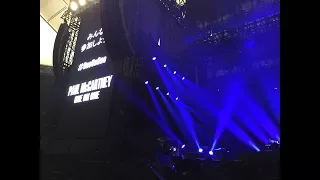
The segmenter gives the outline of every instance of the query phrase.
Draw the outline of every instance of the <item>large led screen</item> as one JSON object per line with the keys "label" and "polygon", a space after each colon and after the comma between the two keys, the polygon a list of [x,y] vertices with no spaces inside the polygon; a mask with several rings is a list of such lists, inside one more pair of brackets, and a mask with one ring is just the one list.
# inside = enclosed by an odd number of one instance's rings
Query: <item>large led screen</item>
{"label": "large led screen", "polygon": [[109,104],[111,101],[112,91],[114,78],[112,62],[108,55],[103,36],[103,31],[100,20],[100,8],[98,4],[88,9],[80,15],[81,19],[80,29],[75,50],[75,57],[69,73],[69,79],[67,88],[65,92],[66,103],[67,105],[64,111],[59,127],[59,136],[86,137],[99,137],[104,135],[107,128],[109,116]]}
{"label": "large led screen", "polygon": [[70,73],[69,87],[67,92],[68,100],[71,101],[75,104],[81,103],[85,103],[91,101],[95,101],[99,100],[102,101],[110,97],[106,97],[109,93],[105,92],[109,92],[112,85],[113,76],[112,71],[112,64],[106,50],[105,43],[103,36],[103,30],[101,26],[100,17],[100,13],[99,6],[97,5],[87,10],[87,11],[82,14],[81,19],[80,31],[77,42],[75,58]]}

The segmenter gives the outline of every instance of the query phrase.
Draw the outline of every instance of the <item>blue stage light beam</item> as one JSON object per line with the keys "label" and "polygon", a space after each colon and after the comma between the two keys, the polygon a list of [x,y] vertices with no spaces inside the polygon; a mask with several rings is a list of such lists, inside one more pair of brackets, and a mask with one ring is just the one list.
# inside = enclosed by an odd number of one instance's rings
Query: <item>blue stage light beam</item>
{"label": "blue stage light beam", "polygon": [[213,123],[215,122],[212,121],[208,121],[208,119],[216,119],[209,114],[211,113],[203,112],[198,112],[193,108],[190,106],[181,101],[180,102],[180,103],[183,107],[184,108],[191,113],[196,116],[201,123],[207,125],[205,126],[209,128],[214,127]]}
{"label": "blue stage light beam", "polygon": [[272,113],[279,125],[280,119],[280,89],[278,88],[276,88],[280,86],[280,84],[279,80],[274,80],[278,78],[279,72],[276,72],[274,76],[269,75],[271,76],[262,75],[260,83],[261,89],[266,96],[266,99],[268,103],[268,107],[272,110]]}
{"label": "blue stage light beam", "polygon": [[242,80],[241,82],[238,78],[238,82],[237,80],[229,84],[229,88],[227,90],[227,95],[223,101],[223,107],[219,112],[217,116],[218,118],[218,122],[216,130],[214,136],[213,144],[212,145],[211,150],[213,150],[222,133],[225,129],[230,123],[231,118],[231,114],[233,111],[236,104],[238,103],[239,99],[243,94],[242,89],[241,91]]}
{"label": "blue stage light beam", "polygon": [[235,113],[236,115],[239,119],[248,129],[250,131],[261,141],[264,143],[262,144],[267,144],[269,140],[269,139],[263,132],[256,123],[251,119],[254,117],[250,116],[250,113],[245,113],[249,111],[246,110],[248,109],[243,106],[239,107],[236,111]]}
{"label": "blue stage light beam", "polygon": [[253,102],[252,98],[248,95],[247,99],[244,101],[246,106],[247,106],[251,113],[254,118],[253,119],[258,125],[260,127],[273,139],[276,139],[276,136],[279,136],[280,132],[278,128],[276,126],[264,111],[263,109],[259,107],[256,103]]}
{"label": "blue stage light beam", "polygon": [[[234,121],[230,119],[225,122],[224,127],[220,128],[220,132],[217,133],[215,133],[219,135],[216,135],[214,141],[212,145],[211,152],[215,147],[215,146],[221,135],[224,130],[224,129],[228,129],[231,133],[235,135],[235,137],[250,147],[258,151],[257,148],[257,147],[253,142],[253,141],[244,130],[241,129],[237,124],[233,122]],[[225,117],[228,118],[230,118],[230,116]]]}
{"label": "blue stage light beam", "polygon": [[[208,111],[209,111],[212,113],[216,114],[217,112],[216,108],[213,108],[210,102],[209,104],[205,97],[201,98],[198,98],[198,97],[202,95],[200,91],[200,93],[196,95],[197,97],[197,99],[192,98],[191,101],[193,102],[192,104],[196,103],[199,107],[202,107]],[[166,67],[167,72],[171,78],[174,82],[174,84],[179,86],[178,90],[185,90],[181,92],[187,93],[186,92],[185,89],[183,85],[180,81],[181,80],[179,75],[175,75],[175,77],[168,66],[167,69]],[[188,112],[184,110],[180,111],[181,116],[184,116],[184,119],[192,119],[192,118]],[[194,140],[198,141],[196,137],[196,135],[193,135]],[[189,124],[189,128],[190,130],[194,129],[194,127],[190,127],[190,125]],[[180,109],[185,107],[180,107],[178,106],[179,110]],[[189,92],[188,96],[191,97],[193,97],[189,95],[191,94]],[[199,144],[197,141],[197,146],[199,146]],[[193,120],[188,120],[191,121]],[[186,123],[188,123],[187,121]],[[203,107],[204,106],[206,107]]]}
{"label": "blue stage light beam", "polygon": [[[234,105],[232,102],[233,101],[230,98],[225,101],[230,102],[226,104],[228,108],[223,111],[224,113],[223,112],[225,118],[220,117],[219,120],[218,124],[218,128],[214,137],[214,142],[213,142],[211,150],[213,150],[217,142],[225,128],[228,128],[232,133],[236,135],[241,135],[240,137],[238,136],[237,138],[248,145],[252,147],[252,145],[248,143],[250,142],[248,141],[252,142],[251,138],[239,127],[235,124],[230,128],[231,127],[228,127],[228,120],[221,120],[224,119],[231,118],[230,115],[233,109]],[[210,108],[211,112],[211,116],[213,117],[217,116],[217,112],[218,112],[216,107],[214,108],[213,104],[210,102],[205,100],[204,99],[203,104],[206,104],[207,107],[212,107]],[[232,96],[231,94],[231,97],[236,97],[236,95],[234,92]],[[202,90],[198,87],[195,87],[200,90]],[[196,99],[199,100],[200,98]],[[198,113],[194,114],[197,115],[197,114]],[[242,93],[238,94],[239,95]],[[213,109],[214,111],[211,110]]]}
{"label": "blue stage light beam", "polygon": [[181,120],[182,120],[178,113],[173,107],[167,99],[163,94],[161,90],[158,91],[161,97],[169,111],[173,117],[177,122],[179,124],[181,124]]}
{"label": "blue stage light beam", "polygon": [[199,142],[195,132],[193,120],[189,113],[185,109],[181,104],[182,103],[179,103],[183,101],[174,99],[170,96],[169,96],[171,100],[175,105],[186,126],[191,136],[197,145],[199,149],[200,147]]}
{"label": "blue stage light beam", "polygon": [[[244,139],[244,137],[248,137],[243,135],[242,139],[240,140],[244,140],[244,143],[245,142],[247,142],[248,145],[248,141],[247,141],[249,138],[245,138],[247,140],[245,140]],[[216,144],[217,140],[216,138],[214,142],[215,142]],[[198,147],[199,145],[197,141],[198,140],[196,140]],[[220,129],[223,131],[224,128]],[[180,113],[183,117],[185,115],[183,115]],[[244,133],[242,132],[242,134],[246,134]],[[218,138],[220,136],[219,134]],[[251,143],[251,138],[250,141]],[[167,67],[166,69],[168,69]],[[231,113],[230,111],[229,113]],[[239,134],[238,132],[237,134]],[[180,109],[179,108],[179,110],[180,110]],[[235,133],[235,132],[234,131],[234,133]],[[240,132],[240,134],[241,134],[241,133]]]}
{"label": "blue stage light beam", "polygon": [[166,119],[163,112],[161,107],[152,90],[150,86],[151,85],[147,85],[148,90],[150,95],[151,95],[152,100],[156,108],[156,110],[158,114],[159,115],[161,120],[164,122],[166,122]]}
{"label": "blue stage light beam", "polygon": [[250,142],[248,143],[258,152],[260,152],[260,150],[254,143]]}
{"label": "blue stage light beam", "polygon": [[169,127],[160,120],[152,111],[146,104],[143,100],[136,96],[137,93],[131,88],[129,88],[119,79],[117,79],[117,81],[116,85],[120,91],[124,94],[126,98],[136,104],[138,108],[139,108],[151,119],[161,127],[164,131],[170,138],[174,139],[181,144],[182,144],[180,139],[171,131]]}
{"label": "blue stage light beam", "polygon": [[[188,96],[184,96],[185,101],[188,102],[190,101],[191,103],[189,104],[192,104],[200,110],[203,111],[210,112],[213,114],[218,114],[219,111],[218,110],[210,100],[211,99],[217,99],[213,94],[202,89],[198,86],[192,82],[187,79],[186,79],[182,81],[184,85],[185,92],[188,92]],[[190,98],[193,97],[195,96],[198,98]]]}
{"label": "blue stage light beam", "polygon": [[[168,72],[169,69],[170,68],[166,68]],[[173,74],[169,74],[171,76],[169,77],[173,77],[171,75]],[[216,142],[218,140],[216,139],[214,142]],[[248,140],[250,138],[245,138]],[[182,78],[183,80],[185,79],[183,78]],[[174,81],[176,80],[174,79],[173,79]],[[252,143],[251,140],[250,142]],[[247,140],[246,142],[248,142]],[[238,132],[238,134],[239,134],[239,133]],[[244,137],[244,136],[243,135],[243,137]],[[242,138],[242,140],[243,140],[243,139]],[[198,144],[197,143],[197,145],[198,145]]]}
{"label": "blue stage light beam", "polygon": [[166,70],[171,79],[176,86],[178,86],[177,92],[180,94],[185,92],[185,88],[183,86],[182,82],[179,81],[181,80],[177,78],[180,76],[176,75],[176,71],[173,71],[173,73],[169,67],[167,67]]}
{"label": "blue stage light beam", "polygon": [[164,95],[160,89],[158,92],[160,95],[166,106],[171,114],[173,118],[177,124],[179,128],[184,135],[184,136],[188,136],[189,135],[189,131],[187,131],[187,127],[185,125],[183,120],[176,110],[175,109],[170,103]]}
{"label": "blue stage light beam", "polygon": [[241,141],[250,147],[256,150],[257,150],[257,146],[254,144],[252,139],[236,124],[231,120],[230,119],[228,126],[228,130],[232,133]]}
{"label": "blue stage light beam", "polygon": [[[184,111],[180,109],[178,105],[177,107],[178,111],[184,122],[184,124],[186,124],[187,129],[189,132],[194,141],[196,141],[197,146],[199,146],[199,145],[194,129],[191,124],[192,122],[190,115],[187,114],[184,109]],[[165,70],[159,66],[158,61],[156,61],[154,62],[164,83],[166,89],[168,89],[170,93],[170,98],[171,100],[171,96],[176,94],[176,88],[172,88],[175,87],[171,85],[169,80],[170,78],[168,79],[163,71]],[[165,69],[168,68],[167,66]],[[177,105],[176,103],[175,105]],[[174,83],[173,84],[174,86]]]}
{"label": "blue stage light beam", "polygon": [[170,82],[166,76],[163,71],[163,68],[161,68],[158,62],[159,61],[156,61],[154,62],[159,73],[162,80],[163,80],[165,87],[170,93],[175,94],[175,90],[171,84],[170,83]]}

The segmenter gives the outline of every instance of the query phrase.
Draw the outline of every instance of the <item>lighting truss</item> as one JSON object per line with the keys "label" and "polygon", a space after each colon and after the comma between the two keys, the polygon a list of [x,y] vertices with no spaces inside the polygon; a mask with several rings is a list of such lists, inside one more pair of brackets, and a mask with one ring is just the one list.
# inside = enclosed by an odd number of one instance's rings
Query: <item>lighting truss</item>
{"label": "lighting truss", "polygon": [[253,14],[257,15],[258,11],[259,12],[263,14],[271,10],[270,9],[270,8],[277,11],[278,12],[280,12],[280,1],[278,0],[271,0],[267,3],[262,0],[257,2],[257,4],[253,4],[252,5],[253,1],[251,1],[251,7],[248,7],[244,9],[242,8],[242,4],[238,4],[238,10],[235,10],[235,12],[223,13],[213,18],[206,18],[202,20],[198,19],[197,20],[197,26],[196,28],[201,31],[205,31],[206,30],[211,29],[214,27],[218,28],[227,29],[228,28],[222,28],[227,25],[229,21],[233,21],[236,20],[239,22],[250,19],[250,18]]}
{"label": "lighting truss", "polygon": [[123,76],[129,78],[136,78],[142,76],[141,73],[141,71],[144,66],[144,58],[140,58],[135,56],[130,56],[132,57],[128,57],[123,60],[122,63],[117,64],[121,66],[120,69],[122,70],[120,70]]}
{"label": "lighting truss", "polygon": [[[89,8],[90,8],[94,5],[100,2],[100,0],[89,0],[89,2],[88,0],[84,6],[79,6],[79,7],[78,9],[74,11],[70,10],[70,7],[69,10],[73,16],[76,16],[80,13],[84,11]],[[74,1],[74,3],[75,1],[78,5],[77,0],[71,0],[70,2]]]}
{"label": "lighting truss", "polygon": [[[258,26],[257,31],[261,30],[263,32],[263,24],[277,24],[279,27],[280,11],[280,0],[273,0],[267,3],[264,1],[258,1],[258,4],[252,5],[251,9],[246,10],[242,10],[229,14],[222,14],[214,20],[197,21],[197,27],[198,31],[195,36],[189,39],[187,43],[206,41],[210,43],[218,43],[224,39],[228,39],[234,35],[237,36],[237,34],[241,33],[245,34],[245,32],[240,30],[249,29],[254,31],[256,30],[253,26]],[[247,21],[249,19],[253,18],[259,11],[261,15],[267,13],[271,9],[275,12],[267,17],[257,19],[245,24],[241,25],[240,26],[241,22]],[[271,19],[275,16],[279,17],[273,22],[267,22],[263,20]],[[235,23],[239,25],[233,26],[231,25]],[[219,36],[211,38],[210,36],[215,36],[213,35]],[[232,32],[233,30],[238,32]],[[249,28],[246,27],[249,26]]]}
{"label": "lighting truss", "polygon": [[66,71],[67,73],[73,62],[73,60],[75,52],[76,44],[79,32],[81,20],[82,19],[78,16],[73,15],[71,11],[69,10],[67,10],[62,16],[61,18],[66,22],[68,23],[69,27],[68,32],[69,30],[70,35],[66,45],[63,60],[63,75]]}
{"label": "lighting truss", "polygon": [[179,6],[184,6],[186,2],[186,0],[175,0],[176,4]]}
{"label": "lighting truss", "polygon": [[64,22],[68,24],[68,31],[70,35],[65,48],[63,60],[63,65],[62,63],[63,70],[62,74],[64,74],[69,71],[69,69],[72,65],[75,52],[76,44],[79,32],[81,21],[79,14],[80,13],[86,10],[96,4],[100,2],[100,0],[89,0],[86,5],[82,6],[77,10],[73,12],[70,8],[65,11],[61,17],[61,18]]}
{"label": "lighting truss", "polygon": [[[181,76],[181,80],[185,80],[186,78],[186,76]],[[163,66],[161,65],[159,66],[165,68],[169,65],[165,64]],[[175,75],[177,72],[178,71],[174,70],[171,72]],[[147,84],[151,83],[147,80],[143,83]],[[156,89],[157,90],[161,89],[160,86],[157,86]],[[168,92],[165,94],[168,96],[171,94]],[[145,62],[143,60],[145,59],[141,59],[142,63]],[[178,100],[178,96],[177,99],[175,100]],[[144,76],[143,78],[145,78]]]}
{"label": "lighting truss", "polygon": [[247,23],[245,25],[226,30],[221,31],[219,32],[213,33],[212,30],[208,30],[204,32],[197,36],[193,42],[201,43],[204,42],[216,44],[218,44],[223,41],[238,38],[238,39],[245,38],[252,34],[256,33],[260,33],[267,32],[268,28],[277,27],[281,26],[280,25],[280,13],[279,13],[263,18],[259,19],[255,21]]}
{"label": "lighting truss", "polygon": [[185,27],[185,17],[187,12],[185,6],[185,4],[186,0],[157,0],[162,8],[166,11],[169,11],[172,15],[175,20],[176,18],[176,20],[180,26]]}
{"label": "lighting truss", "polygon": [[207,79],[211,79],[214,77],[220,77],[237,73],[248,72],[263,68],[271,68],[271,67],[279,65],[280,61],[280,59],[278,58],[270,58],[268,59],[264,59],[255,61],[249,65],[245,66],[235,66],[227,68],[220,69],[216,70],[215,68],[208,66],[207,69]]}

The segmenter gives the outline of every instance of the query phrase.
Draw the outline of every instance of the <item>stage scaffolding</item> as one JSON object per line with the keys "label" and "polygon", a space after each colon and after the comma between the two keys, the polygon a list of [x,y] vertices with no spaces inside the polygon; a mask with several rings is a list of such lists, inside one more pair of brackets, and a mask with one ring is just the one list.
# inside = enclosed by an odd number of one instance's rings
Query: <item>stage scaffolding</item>
{"label": "stage scaffolding", "polygon": [[79,32],[81,22],[81,18],[79,16],[71,14],[70,10],[67,10],[62,16],[61,18],[67,23],[69,28],[68,30],[70,35],[66,45],[63,60],[63,73],[64,75],[67,71],[68,73],[73,61],[75,53],[76,44]]}

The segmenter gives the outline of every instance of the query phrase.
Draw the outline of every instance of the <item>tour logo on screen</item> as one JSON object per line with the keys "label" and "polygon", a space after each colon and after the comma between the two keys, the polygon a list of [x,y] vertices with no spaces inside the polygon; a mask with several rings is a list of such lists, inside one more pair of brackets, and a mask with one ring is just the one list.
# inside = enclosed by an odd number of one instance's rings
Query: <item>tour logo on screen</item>
{"label": "tour logo on screen", "polygon": [[74,98],[74,103],[78,103],[88,101],[99,99],[100,89],[102,89],[110,87],[111,82],[113,75],[109,75],[104,77],[79,84],[73,85],[69,87],[68,96],[72,96],[76,95]]}

